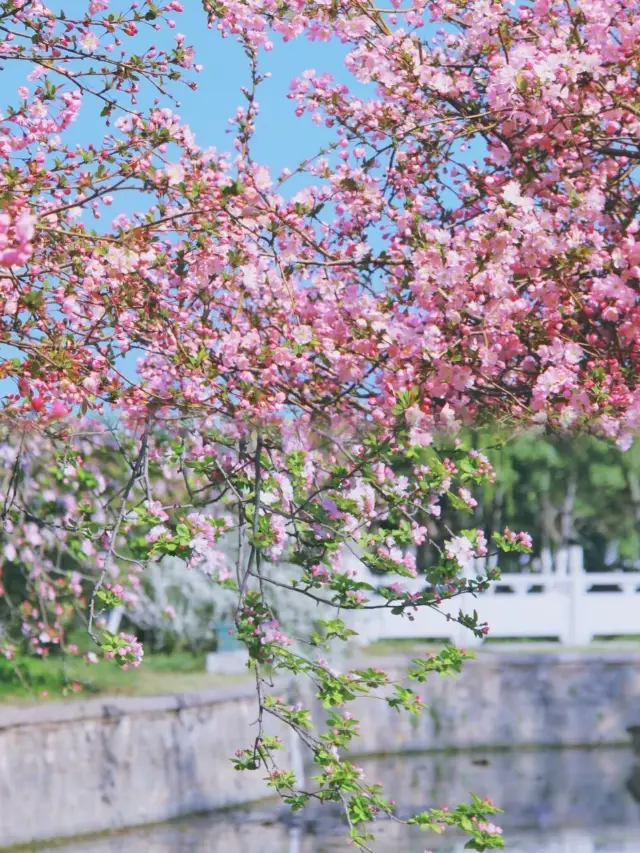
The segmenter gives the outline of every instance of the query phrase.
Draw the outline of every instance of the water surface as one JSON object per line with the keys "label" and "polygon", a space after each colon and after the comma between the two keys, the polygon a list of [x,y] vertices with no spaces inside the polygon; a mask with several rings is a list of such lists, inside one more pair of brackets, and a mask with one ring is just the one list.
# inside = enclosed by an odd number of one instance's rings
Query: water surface
{"label": "water surface", "polygon": [[[401,818],[430,806],[453,805],[465,799],[469,791],[493,798],[506,812],[496,820],[503,826],[507,849],[517,853],[640,853],[640,784],[640,769],[629,750],[603,748],[591,750],[540,750],[466,754],[398,756],[360,761],[368,780],[382,782],[390,796],[397,801]],[[338,816],[326,808],[307,813],[299,825],[292,825],[290,815],[272,802],[254,808],[189,819],[158,827],[137,830],[56,847],[58,853],[254,853],[336,853],[353,849],[345,841],[345,831]],[[378,823],[375,853],[462,853],[465,840],[453,834],[435,836],[387,820]],[[42,846],[39,853],[53,853],[50,847]]]}

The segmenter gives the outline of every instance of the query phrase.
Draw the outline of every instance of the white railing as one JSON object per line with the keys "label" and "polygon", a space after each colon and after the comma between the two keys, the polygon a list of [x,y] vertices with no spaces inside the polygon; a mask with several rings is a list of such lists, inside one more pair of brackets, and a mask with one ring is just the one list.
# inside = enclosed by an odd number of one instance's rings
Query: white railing
{"label": "white railing", "polygon": [[[356,613],[353,623],[363,643],[387,639],[420,639],[449,640],[461,646],[481,645],[483,641],[476,638],[469,629],[447,620],[446,616],[457,617],[460,610],[467,614],[477,610],[481,622],[487,622],[490,630],[489,637],[496,639],[554,639],[563,645],[574,646],[588,645],[598,636],[627,636],[640,634],[640,573],[615,571],[596,573],[584,572],[582,548],[575,546],[558,555],[551,565],[538,572],[504,575],[499,584],[493,584],[489,590],[476,596],[466,594],[442,603],[438,611],[422,608],[413,614],[413,620],[393,614],[385,609]],[[376,586],[388,585],[400,579],[374,576],[358,561],[358,577]],[[418,579],[411,582],[411,591],[419,591],[424,585]],[[616,587],[616,591],[593,591],[594,586]],[[384,599],[376,595],[371,603],[383,603]],[[475,570],[468,575],[475,577]]]}

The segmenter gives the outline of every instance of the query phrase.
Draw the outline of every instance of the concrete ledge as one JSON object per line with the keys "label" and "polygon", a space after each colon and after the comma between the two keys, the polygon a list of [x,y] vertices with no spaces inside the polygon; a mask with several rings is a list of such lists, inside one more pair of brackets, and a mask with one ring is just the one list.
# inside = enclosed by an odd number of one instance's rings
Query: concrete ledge
{"label": "concrete ledge", "polygon": [[[493,646],[489,645],[474,649],[475,659],[465,662],[465,667],[496,662],[510,666],[521,664],[531,665],[551,662],[555,664],[604,662],[609,663],[634,664],[640,666],[640,647],[636,646],[632,649],[622,648],[604,648],[592,649],[586,646],[584,649],[566,650],[559,646],[540,646],[533,644],[510,645],[505,650],[498,644]],[[377,658],[359,655],[348,661],[350,666],[363,665],[367,662],[386,667],[393,664],[405,665],[412,659],[421,657],[420,652],[409,654],[395,654]]]}
{"label": "concrete ledge", "polygon": [[255,697],[255,684],[244,684],[227,687],[213,688],[196,692],[145,697],[117,697],[88,700],[56,701],[35,705],[16,706],[12,705],[0,705],[0,731],[11,728],[70,723],[81,720],[112,719],[127,716],[157,714],[176,712],[186,709],[223,704]]}

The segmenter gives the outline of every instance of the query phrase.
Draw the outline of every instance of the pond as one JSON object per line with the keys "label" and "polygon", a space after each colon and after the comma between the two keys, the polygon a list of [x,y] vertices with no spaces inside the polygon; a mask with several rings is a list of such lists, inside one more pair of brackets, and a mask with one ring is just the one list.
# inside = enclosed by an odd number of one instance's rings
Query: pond
{"label": "pond", "polygon": [[[602,748],[588,750],[572,749],[409,755],[360,760],[368,780],[381,782],[398,804],[401,818],[428,806],[452,805],[463,800],[469,791],[493,798],[505,811],[498,822],[503,826],[507,850],[519,853],[639,853],[640,844],[640,771],[630,750]],[[251,808],[183,820],[160,826],[56,846],[57,853],[254,853],[335,853],[352,849],[345,840],[344,828],[337,817],[326,808],[309,813],[299,825],[292,824],[290,816],[273,802]],[[376,853],[463,853],[464,840],[454,835],[435,836],[389,821],[380,821],[377,830]],[[53,853],[53,848],[42,847],[39,853]]]}

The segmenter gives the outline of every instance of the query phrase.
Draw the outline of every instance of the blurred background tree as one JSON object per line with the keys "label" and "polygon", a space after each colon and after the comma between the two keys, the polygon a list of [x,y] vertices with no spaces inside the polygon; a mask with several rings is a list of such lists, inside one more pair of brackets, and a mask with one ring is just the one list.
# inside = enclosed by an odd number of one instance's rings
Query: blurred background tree
{"label": "blurred background tree", "polygon": [[[583,547],[586,571],[640,568],[640,442],[623,452],[611,444],[588,435],[560,436],[533,431],[508,439],[495,429],[472,433],[473,445],[488,457],[496,469],[496,483],[473,491],[475,501],[473,525],[484,528],[488,536],[506,527],[528,530],[534,539],[534,550],[530,563],[536,566],[548,564],[561,549],[577,544]],[[443,509],[443,522],[453,533],[470,525],[470,515],[453,507],[449,501]],[[499,565],[503,571],[520,570],[522,558],[502,554]],[[439,545],[446,537],[442,525],[427,520],[427,526]],[[419,564],[425,564],[435,557],[435,548],[426,544],[420,548]]]}
{"label": "blurred background tree", "polygon": [[[426,543],[418,549],[418,566],[425,567],[436,559],[436,551],[449,536],[471,526],[484,529],[488,539],[506,526],[514,530],[526,529],[533,536],[533,556],[501,555],[499,568],[505,573],[550,567],[564,547],[576,544],[582,546],[586,571],[640,570],[640,441],[623,453],[611,444],[589,436],[551,435],[540,430],[509,437],[494,426],[459,436],[488,457],[496,470],[496,484],[474,489],[472,513],[463,511],[455,500],[443,500],[441,520],[425,514],[423,522],[435,544]],[[168,557],[141,575],[133,606],[114,614],[113,629],[132,629],[145,640],[149,652],[201,654],[217,648],[219,628],[232,614],[232,596],[209,578],[214,569],[206,565],[185,572],[183,561]],[[82,595],[66,599],[58,617],[80,648],[89,647],[85,631],[87,586],[91,581],[91,556],[69,548],[57,556],[54,577],[74,576]],[[0,599],[0,636],[11,628],[19,630],[24,617],[22,603],[29,598],[29,585],[37,581],[32,570],[7,553],[1,580],[5,593]],[[302,626],[323,615],[304,598],[294,610],[274,591],[273,608],[296,634]],[[270,570],[285,583],[291,575],[291,567],[282,562]],[[235,560],[233,541],[227,541],[221,547]],[[28,652],[31,642],[26,634],[22,651]],[[42,528],[34,518],[34,536]],[[59,649],[53,644],[50,651],[56,655]]]}

